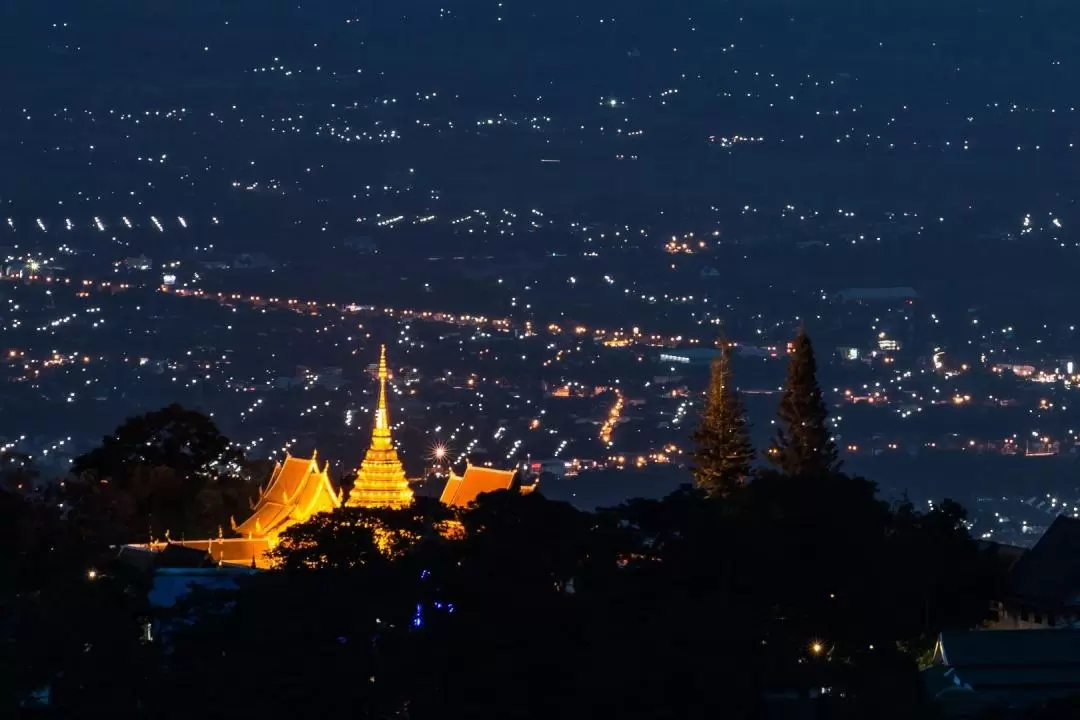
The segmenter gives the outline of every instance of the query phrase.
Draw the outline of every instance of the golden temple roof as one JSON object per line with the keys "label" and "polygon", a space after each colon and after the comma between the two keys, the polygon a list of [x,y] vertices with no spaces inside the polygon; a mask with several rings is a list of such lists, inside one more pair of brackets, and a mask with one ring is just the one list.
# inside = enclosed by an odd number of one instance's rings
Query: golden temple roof
{"label": "golden temple roof", "polygon": [[287,454],[284,462],[276,463],[266,488],[260,490],[260,496],[250,517],[238,525],[233,521],[232,528],[240,537],[224,538],[219,528],[219,538],[206,540],[170,540],[166,531],[166,541],[125,546],[158,553],[171,546],[177,546],[206,553],[219,564],[238,565],[265,569],[273,566],[273,560],[266,554],[277,546],[280,534],[295,524],[305,522],[317,513],[331,511],[341,506],[341,495],[333,489],[327,472],[328,464],[320,469],[315,454],[309,459],[293,457]]}
{"label": "golden temple roof", "polygon": [[404,470],[392,440],[386,394],[387,381],[389,377],[386,359],[386,348],[382,345],[378,367],[379,395],[370,444],[358,472],[346,503],[349,507],[403,507],[412,503],[413,494],[406,479]]}
{"label": "golden temple roof", "polygon": [[501,490],[511,489],[516,471],[512,470],[499,470],[479,466],[467,465],[465,472],[461,477],[452,471],[450,477],[441,495],[440,500],[443,504],[460,507],[464,507],[475,501],[480,494]]}
{"label": "golden temple roof", "polygon": [[205,540],[157,541],[145,544],[131,544],[123,547],[157,553],[163,552],[170,548],[179,547],[206,553],[217,564],[271,569],[274,564],[268,552],[276,546],[276,539],[267,537],[260,538],[220,538]]}
{"label": "golden temple roof", "polygon": [[287,454],[283,463],[277,463],[265,490],[261,489],[258,502],[254,505],[252,515],[240,525],[233,524],[233,531],[245,538],[274,538],[293,524],[304,522],[317,513],[332,510],[341,506],[340,494],[334,491],[327,472],[328,464],[320,470],[315,454],[309,459],[293,457]]}
{"label": "golden temple roof", "polygon": [[268,537],[262,538],[229,538],[209,540],[181,541],[179,544],[185,547],[206,551],[217,563],[232,565],[252,566],[262,569],[273,567],[273,562],[267,554],[276,544],[276,540]]}

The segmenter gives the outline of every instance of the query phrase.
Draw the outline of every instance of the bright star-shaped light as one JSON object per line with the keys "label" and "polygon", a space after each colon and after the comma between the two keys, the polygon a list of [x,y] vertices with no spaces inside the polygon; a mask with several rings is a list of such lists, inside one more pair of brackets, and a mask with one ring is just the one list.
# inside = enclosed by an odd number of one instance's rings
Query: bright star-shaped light
{"label": "bright star-shaped light", "polygon": [[444,443],[438,443],[433,445],[430,451],[430,458],[437,462],[444,460],[449,455],[449,449]]}

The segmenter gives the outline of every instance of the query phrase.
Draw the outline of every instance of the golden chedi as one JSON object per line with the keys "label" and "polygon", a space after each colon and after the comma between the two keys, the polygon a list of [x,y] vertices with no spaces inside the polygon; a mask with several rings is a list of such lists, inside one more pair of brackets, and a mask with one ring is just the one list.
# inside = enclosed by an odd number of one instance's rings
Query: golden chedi
{"label": "golden chedi", "polygon": [[392,441],[386,394],[388,376],[385,346],[382,345],[378,367],[379,395],[370,445],[363,460],[346,503],[347,507],[383,507],[400,508],[412,503],[413,493],[406,479],[405,472]]}

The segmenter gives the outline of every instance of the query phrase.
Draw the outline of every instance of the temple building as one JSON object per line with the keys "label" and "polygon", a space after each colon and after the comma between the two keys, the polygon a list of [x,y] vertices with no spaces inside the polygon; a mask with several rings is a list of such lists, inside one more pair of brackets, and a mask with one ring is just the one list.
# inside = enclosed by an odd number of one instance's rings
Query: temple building
{"label": "temple building", "polygon": [[470,465],[466,466],[464,474],[460,476],[451,470],[450,477],[441,495],[440,500],[445,505],[457,507],[465,507],[476,500],[480,494],[500,490],[509,490],[513,485],[515,474],[514,470],[498,470],[485,467]]}
{"label": "temple building", "polygon": [[205,553],[218,563],[266,568],[273,566],[271,558],[266,554],[278,544],[280,535],[292,525],[304,522],[317,513],[331,511],[342,506],[341,491],[335,491],[328,475],[329,462],[320,469],[315,453],[310,459],[294,457],[287,454],[285,460],[276,464],[265,489],[260,488],[258,501],[252,505],[252,515],[239,525],[232,521],[232,530],[240,537],[226,538],[221,532],[217,539],[176,541],[167,537],[166,542],[127,546],[133,550],[147,550],[155,553],[176,552],[180,547]]}
{"label": "temple building", "polygon": [[413,493],[405,476],[405,472],[392,440],[386,394],[388,376],[385,346],[382,346],[378,365],[379,395],[370,445],[363,460],[346,503],[350,507],[380,507],[401,508],[412,504]]}
{"label": "temple building", "polygon": [[232,530],[244,538],[276,538],[284,531],[294,524],[305,522],[317,513],[331,511],[341,506],[341,492],[334,490],[328,474],[329,462],[319,469],[316,452],[311,459],[295,458],[287,454],[284,463],[276,463],[270,481],[265,489],[260,489],[259,501],[254,504],[252,515],[241,524],[232,523]]}

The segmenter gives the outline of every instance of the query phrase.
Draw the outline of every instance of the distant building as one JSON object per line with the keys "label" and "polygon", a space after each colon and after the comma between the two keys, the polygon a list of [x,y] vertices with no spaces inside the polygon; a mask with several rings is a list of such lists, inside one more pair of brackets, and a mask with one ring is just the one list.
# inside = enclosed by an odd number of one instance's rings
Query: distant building
{"label": "distant building", "polygon": [[686,349],[668,349],[660,351],[659,356],[659,362],[664,363],[670,363],[699,366],[708,366],[714,358],[718,356],[720,351],[715,348],[688,348]]}
{"label": "distant building", "polygon": [[530,472],[535,476],[539,476],[543,474],[549,474],[558,477],[565,477],[568,473],[569,462],[555,458],[541,461],[534,461],[530,463],[529,468]]}
{"label": "distant building", "polygon": [[849,361],[858,361],[864,353],[858,347],[850,346],[838,346],[836,349],[837,354],[842,360]]}
{"label": "distant building", "polygon": [[1024,378],[1030,377],[1035,374],[1036,370],[1035,365],[1014,363],[996,363],[991,366],[992,371],[1000,374],[1007,371],[1011,372],[1017,376]]}
{"label": "distant building", "polygon": [[121,261],[121,264],[130,270],[145,271],[153,269],[153,261],[148,257],[144,255],[138,255],[140,256],[128,257]]}

